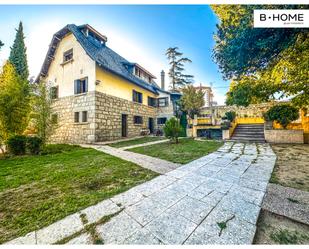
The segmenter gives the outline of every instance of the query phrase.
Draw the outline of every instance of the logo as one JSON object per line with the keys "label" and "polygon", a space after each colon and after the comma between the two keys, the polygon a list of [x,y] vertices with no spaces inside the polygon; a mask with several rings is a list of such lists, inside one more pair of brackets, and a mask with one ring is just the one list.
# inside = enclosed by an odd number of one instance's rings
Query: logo
{"label": "logo", "polygon": [[254,10],[254,27],[257,28],[309,28],[309,10],[298,9],[292,10],[284,10],[280,9],[282,10]]}

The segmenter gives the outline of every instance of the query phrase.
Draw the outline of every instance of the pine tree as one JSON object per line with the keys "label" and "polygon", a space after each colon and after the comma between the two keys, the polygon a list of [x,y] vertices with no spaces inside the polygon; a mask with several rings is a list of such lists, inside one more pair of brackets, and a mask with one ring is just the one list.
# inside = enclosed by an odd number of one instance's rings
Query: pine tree
{"label": "pine tree", "polygon": [[169,76],[171,80],[172,87],[171,87],[173,91],[177,90],[178,88],[191,83],[193,82],[193,76],[184,74],[183,73],[185,69],[184,67],[184,63],[192,62],[191,60],[185,57],[182,57],[183,53],[179,52],[179,48],[177,47],[171,47],[167,49],[166,54],[168,60],[170,65]]}
{"label": "pine tree", "polygon": [[18,29],[16,29],[16,36],[10,53],[9,60],[14,66],[16,70],[16,72],[20,75],[22,79],[28,79],[29,73],[27,61],[26,48],[24,40],[25,38],[23,31],[23,26],[21,21],[19,25]]}

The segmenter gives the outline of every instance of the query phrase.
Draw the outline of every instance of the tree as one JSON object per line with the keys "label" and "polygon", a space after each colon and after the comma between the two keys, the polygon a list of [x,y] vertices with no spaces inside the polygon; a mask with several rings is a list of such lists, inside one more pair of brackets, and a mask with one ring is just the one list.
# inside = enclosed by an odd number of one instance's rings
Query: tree
{"label": "tree", "polygon": [[[215,38],[216,44],[213,51],[213,58],[218,65],[225,79],[232,79],[234,83],[228,94],[228,103],[242,104],[237,96],[242,96],[246,99],[245,104],[270,100],[277,96],[281,97],[290,97],[295,105],[300,106],[304,106],[309,104],[309,91],[308,87],[309,69],[308,63],[309,56],[307,52],[309,47],[309,35],[308,30],[300,28],[296,29],[266,28],[253,28],[253,9],[269,9],[273,8],[290,9],[305,9],[306,5],[269,5],[265,6],[261,5],[222,5],[211,7],[218,16],[220,20]],[[253,93],[258,93],[260,88],[264,90],[255,98]],[[255,83],[250,85],[250,81]],[[236,85],[242,85],[237,88]]]}
{"label": "tree", "polygon": [[169,74],[170,79],[171,79],[172,86],[172,90],[174,91],[178,90],[178,88],[191,83],[193,82],[193,77],[192,75],[184,74],[183,72],[185,71],[184,64],[189,62],[191,63],[192,61],[186,57],[182,57],[183,53],[179,52],[179,48],[177,47],[171,47],[166,50],[166,55],[170,65]]}
{"label": "tree", "polygon": [[10,53],[9,60],[14,66],[17,72],[21,77],[23,79],[28,79],[29,73],[27,61],[26,48],[24,40],[25,38],[23,31],[23,26],[21,21],[18,28],[16,31],[16,34],[14,42]]}
{"label": "tree", "polygon": [[272,107],[266,112],[264,116],[265,116],[266,120],[271,121],[277,121],[284,129],[293,121],[298,119],[299,117],[299,110],[296,108],[288,104],[283,104],[279,105],[276,105]]}
{"label": "tree", "polygon": [[17,73],[14,67],[10,62],[6,62],[2,69],[2,73],[0,75],[0,136],[2,141],[6,141],[10,135],[18,134],[18,135],[23,133],[27,126],[29,121],[30,105],[30,99],[29,95],[28,82],[22,79]]}
{"label": "tree", "polygon": [[57,122],[58,121],[53,118],[52,105],[52,101],[51,97],[50,86],[46,83],[42,81],[34,85],[35,90],[34,88],[33,111],[33,118],[34,122],[37,132],[38,135],[41,139],[43,144],[45,144],[55,128],[56,128]]}
{"label": "tree", "polygon": [[174,140],[176,144],[179,142],[179,137],[182,132],[182,128],[183,129],[180,124],[179,120],[174,117],[172,117],[166,122],[163,128],[165,137],[166,137],[172,140],[172,141]]}
{"label": "tree", "polygon": [[192,119],[193,119],[195,114],[198,114],[200,110],[205,104],[204,96],[205,94],[202,89],[196,89],[193,85],[189,85],[182,89],[183,94],[180,101],[181,103],[181,109],[186,112],[188,116]]}
{"label": "tree", "polygon": [[1,47],[4,45],[2,41],[0,39],[0,49],[1,51]]}

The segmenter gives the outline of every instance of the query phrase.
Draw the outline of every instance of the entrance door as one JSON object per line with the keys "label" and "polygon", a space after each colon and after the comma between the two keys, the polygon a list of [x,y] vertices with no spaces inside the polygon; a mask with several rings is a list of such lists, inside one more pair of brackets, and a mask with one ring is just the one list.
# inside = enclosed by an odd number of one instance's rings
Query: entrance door
{"label": "entrance door", "polygon": [[127,114],[122,114],[122,137],[127,137]]}
{"label": "entrance door", "polygon": [[148,127],[151,134],[154,132],[154,119],[153,118],[149,118]]}

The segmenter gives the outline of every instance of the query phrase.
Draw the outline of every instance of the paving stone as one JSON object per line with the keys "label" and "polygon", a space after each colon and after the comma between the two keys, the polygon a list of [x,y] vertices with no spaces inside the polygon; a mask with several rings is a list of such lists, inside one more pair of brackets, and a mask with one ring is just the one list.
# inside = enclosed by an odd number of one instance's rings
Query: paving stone
{"label": "paving stone", "polygon": [[147,229],[143,228],[141,228],[130,237],[124,241],[124,244],[144,245],[159,245],[163,243],[149,231]]}
{"label": "paving stone", "polygon": [[71,215],[44,228],[37,231],[37,244],[52,244],[57,242],[83,229],[83,225],[79,213],[78,213]]}
{"label": "paving stone", "polygon": [[122,208],[123,207],[127,207],[132,205],[142,200],[144,197],[142,194],[134,189],[131,189],[123,193],[117,195],[111,198],[112,201],[118,205],[120,204]]}
{"label": "paving stone", "polygon": [[143,184],[137,186],[133,188],[134,190],[140,193],[145,196],[148,196],[171,184],[176,181],[176,178],[169,176],[165,175],[161,175]]}
{"label": "paving stone", "polygon": [[267,210],[276,214],[281,215],[300,222],[309,225],[309,192],[299,190],[274,184],[268,184],[267,192],[264,198],[262,207]]}
{"label": "paving stone", "polygon": [[256,190],[262,191],[265,192],[267,187],[268,182],[264,181],[259,181],[251,178],[241,177],[239,180],[238,185],[242,186],[243,187],[250,188]]}
{"label": "paving stone", "polygon": [[177,169],[172,171],[171,171],[165,174],[165,175],[177,178],[178,179],[180,179],[186,175],[190,173],[187,171]]}
{"label": "paving stone", "polygon": [[[215,208],[215,209],[202,223],[192,234],[186,241],[185,244],[195,244],[199,245],[206,244],[221,244],[225,245],[234,244],[251,244],[253,240],[255,232],[255,226],[243,220],[236,215],[232,212],[228,210],[224,210],[219,208]],[[226,222],[226,228],[222,230],[221,235],[220,234],[220,228],[218,224],[221,222]]]}
{"label": "paving stone", "polygon": [[201,199],[201,201],[213,206],[216,206],[221,200],[225,195],[225,194],[215,190],[213,191],[209,194]]}
{"label": "paving stone", "polygon": [[104,244],[123,244],[125,240],[135,233],[137,230],[141,228],[141,225],[139,224],[132,218],[127,214],[125,212],[121,212],[120,214],[114,217],[108,222],[102,225],[98,225],[96,228],[97,232],[104,242]]}
{"label": "paving stone", "polygon": [[174,212],[169,211],[163,213],[149,224],[144,227],[151,232],[165,244],[182,244],[185,240],[193,231],[197,225],[193,222]]}
{"label": "paving stone", "polygon": [[113,214],[119,211],[120,211],[121,208],[115,204],[115,203],[108,199],[109,200],[105,200],[93,206],[91,206],[81,211],[82,214],[85,214],[88,221],[88,224],[90,224],[98,221],[105,216]]}
{"label": "paving stone", "polygon": [[239,198],[239,197],[246,201],[256,205],[259,206],[261,206],[265,193],[261,191],[251,189],[239,186],[240,185],[234,185],[230,190],[228,194],[230,196],[234,196],[234,198]]}
{"label": "paving stone", "polygon": [[191,174],[188,174],[181,179],[183,181],[190,183],[192,186],[197,187],[206,181],[208,178],[204,176],[197,174],[193,173],[189,173]]}
{"label": "paving stone", "polygon": [[162,190],[158,192],[157,192],[149,197],[152,200],[159,203],[167,208],[173,205],[185,196],[186,196],[186,192],[184,191],[177,191],[174,189],[166,188]]}
{"label": "paving stone", "polygon": [[93,243],[92,240],[91,236],[87,233],[84,233],[82,234],[77,237],[72,239],[65,244],[72,244],[70,245],[74,244],[78,245],[78,244],[82,245],[83,244],[91,244]]}
{"label": "paving stone", "polygon": [[255,225],[259,216],[260,208],[259,206],[255,205],[244,200],[239,196],[231,195],[228,194],[222,198],[217,207],[221,208],[224,210],[229,210],[241,217],[242,217],[242,219]]}
{"label": "paving stone", "polygon": [[208,215],[213,208],[214,207],[212,204],[203,202],[200,201],[191,197],[187,196],[182,199],[169,209],[170,210],[175,213],[179,214],[192,221],[198,224]]}
{"label": "paving stone", "polygon": [[32,245],[36,244],[35,232],[31,232],[25,235],[26,236],[19,237],[15,239],[5,243],[5,244],[18,245]]}
{"label": "paving stone", "polygon": [[125,212],[131,216],[133,218],[140,224],[144,226],[145,225],[158,216],[164,211],[168,209],[159,202],[158,201],[151,198],[146,198],[140,202],[133,205],[125,209]]}

